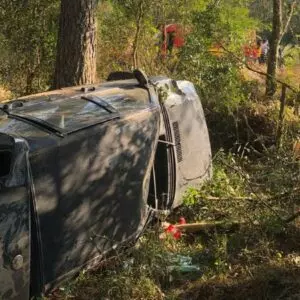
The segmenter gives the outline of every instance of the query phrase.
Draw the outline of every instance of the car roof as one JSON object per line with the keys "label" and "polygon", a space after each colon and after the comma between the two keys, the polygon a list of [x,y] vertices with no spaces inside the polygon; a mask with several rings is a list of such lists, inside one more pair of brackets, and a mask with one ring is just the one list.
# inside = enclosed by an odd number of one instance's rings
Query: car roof
{"label": "car roof", "polygon": [[33,145],[31,148],[39,148],[42,144],[46,145],[55,143],[60,136],[64,136],[82,129],[117,118],[126,110],[135,109],[135,110],[142,109],[148,106],[150,101],[148,90],[140,86],[136,79],[127,80],[106,82],[94,85],[88,85],[65,88],[27,96],[18,98],[8,102],[3,105],[0,111],[0,132],[11,135],[25,138],[29,143]]}
{"label": "car roof", "polygon": [[109,94],[124,92],[129,95],[133,97],[138,99],[142,99],[141,94],[145,94],[145,89],[139,86],[137,80],[133,79],[127,80],[122,80],[107,82],[101,82],[103,83],[85,85],[69,87],[49,91],[21,97],[10,101],[21,100],[25,101],[38,100],[42,100],[47,97],[57,97],[62,96],[66,97],[81,96],[85,95],[87,93],[100,93],[104,95]]}

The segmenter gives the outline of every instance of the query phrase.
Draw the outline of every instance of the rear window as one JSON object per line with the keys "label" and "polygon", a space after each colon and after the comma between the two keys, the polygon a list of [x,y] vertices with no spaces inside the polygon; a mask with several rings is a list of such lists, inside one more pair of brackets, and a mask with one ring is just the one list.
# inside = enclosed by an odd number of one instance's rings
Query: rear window
{"label": "rear window", "polygon": [[54,128],[62,133],[69,133],[112,118],[116,117],[116,113],[110,112],[95,103],[79,98],[69,98],[59,100],[36,103],[27,103],[22,107],[13,109],[9,112],[14,115],[35,120]]}

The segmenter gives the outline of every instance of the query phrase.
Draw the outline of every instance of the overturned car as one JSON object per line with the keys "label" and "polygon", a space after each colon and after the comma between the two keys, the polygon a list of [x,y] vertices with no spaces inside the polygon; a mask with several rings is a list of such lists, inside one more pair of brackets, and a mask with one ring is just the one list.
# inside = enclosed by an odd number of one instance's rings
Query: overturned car
{"label": "overturned car", "polygon": [[138,70],[130,75],[114,74],[108,79],[130,79],[108,81],[99,85],[68,88],[20,98],[0,105],[0,299],[28,299],[31,295],[50,291],[62,281],[83,268],[88,268],[96,264],[111,250],[138,237],[155,213],[171,209],[181,204],[182,195],[188,186],[201,184],[211,173],[211,151],[206,123],[201,104],[192,83],[185,81],[175,81],[164,77],[148,78]]}

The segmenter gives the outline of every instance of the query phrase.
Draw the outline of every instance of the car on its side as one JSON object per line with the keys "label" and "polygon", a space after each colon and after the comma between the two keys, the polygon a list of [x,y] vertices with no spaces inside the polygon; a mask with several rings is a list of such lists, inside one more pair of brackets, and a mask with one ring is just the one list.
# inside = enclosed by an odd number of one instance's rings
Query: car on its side
{"label": "car on its side", "polygon": [[84,268],[89,268],[98,263],[113,249],[137,239],[151,219],[159,212],[169,210],[181,204],[183,193],[189,185],[198,185],[211,176],[211,148],[204,113],[193,84],[187,81],[177,81],[162,77],[149,78],[138,70],[131,73],[113,73],[108,81],[95,86],[72,87],[16,99],[0,106],[0,299],[28,299],[33,295],[50,292],[64,280]]}

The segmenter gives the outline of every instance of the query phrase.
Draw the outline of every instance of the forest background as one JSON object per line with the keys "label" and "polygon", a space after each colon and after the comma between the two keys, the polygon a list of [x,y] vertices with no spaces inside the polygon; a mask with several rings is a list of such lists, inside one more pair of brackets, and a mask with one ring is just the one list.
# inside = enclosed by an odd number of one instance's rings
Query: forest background
{"label": "forest background", "polygon": [[[143,68],[148,75],[165,75],[177,79],[190,80],[195,84],[203,105],[209,129],[213,152],[214,175],[211,181],[201,188],[187,191],[183,206],[168,218],[174,222],[182,215],[190,222],[199,221],[212,222],[215,226],[210,226],[197,235],[185,236],[180,242],[171,239],[160,240],[157,233],[162,229],[151,229],[129,253],[116,255],[112,265],[91,273],[84,273],[57,292],[61,298],[95,299],[300,299],[300,286],[299,177],[299,166],[300,148],[299,144],[300,30],[300,1],[288,0],[113,0],[78,0],[86,10],[69,27],[71,38],[75,28],[79,31],[86,26],[83,15],[92,14],[91,34],[93,46],[93,52],[88,58],[79,45],[68,45],[60,27],[60,21],[74,14],[72,6],[65,10],[67,0],[0,0],[0,100],[5,100],[28,94],[45,91],[54,87],[105,80],[110,72]],[[166,56],[162,54],[159,36],[161,27],[173,23],[182,25],[185,35],[185,45]],[[268,40],[270,44],[269,58],[265,65],[245,58],[245,45],[255,45],[258,38]],[[170,271],[171,258],[169,253],[191,258],[201,271],[195,274]],[[77,55],[69,55],[70,60],[61,61],[63,48],[69,53],[74,53],[87,58],[88,73],[75,74],[82,62],[71,60]],[[238,228],[228,230],[217,226],[218,222],[239,224]]]}

